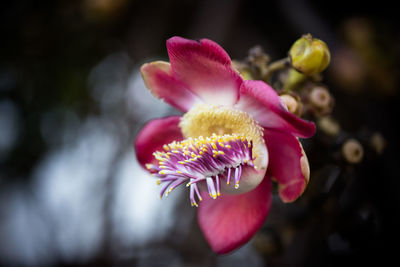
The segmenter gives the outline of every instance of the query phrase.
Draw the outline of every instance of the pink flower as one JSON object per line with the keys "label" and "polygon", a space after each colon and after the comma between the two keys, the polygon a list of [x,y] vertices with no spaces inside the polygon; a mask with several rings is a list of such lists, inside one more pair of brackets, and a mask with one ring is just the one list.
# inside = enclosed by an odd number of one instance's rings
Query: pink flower
{"label": "pink flower", "polygon": [[271,180],[277,181],[280,198],[285,202],[291,202],[297,199],[304,191],[309,179],[309,167],[307,158],[298,139],[312,136],[315,132],[315,124],[299,118],[289,112],[274,90],[264,82],[245,80],[233,69],[230,57],[219,45],[208,39],[197,41],[189,40],[178,37],[172,37],[166,42],[170,63],[158,61],[142,65],[141,71],[145,84],[154,95],[185,113],[182,117],[174,116],[152,120],[146,124],[136,138],[135,145],[138,161],[158,178],[157,182],[163,186],[159,196],[168,195],[173,189],[182,184],[188,187],[191,204],[198,207],[198,222],[212,249],[219,254],[227,253],[246,243],[263,224],[269,211],[271,200]]}

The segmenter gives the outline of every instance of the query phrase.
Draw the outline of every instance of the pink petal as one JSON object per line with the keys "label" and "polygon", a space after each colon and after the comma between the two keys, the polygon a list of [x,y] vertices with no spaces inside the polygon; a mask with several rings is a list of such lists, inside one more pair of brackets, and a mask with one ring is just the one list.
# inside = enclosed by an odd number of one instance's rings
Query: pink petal
{"label": "pink petal", "polygon": [[251,191],[240,195],[233,195],[223,194],[216,199],[209,198],[208,194],[204,194],[203,201],[200,203],[198,213],[198,222],[207,240],[211,247],[216,253],[221,254],[228,253],[242,245],[250,240],[264,223],[270,208],[271,200],[271,183],[269,178],[265,177],[258,187]]}
{"label": "pink petal", "polygon": [[149,121],[141,130],[137,136],[135,140],[134,145],[137,157],[140,164],[144,167],[146,163],[155,163],[156,161],[153,156],[152,153],[158,150],[163,151],[162,145],[168,144],[175,140],[176,141],[180,141],[184,139],[180,130],[178,126],[180,120],[180,116],[172,116],[170,117],[156,119]]}
{"label": "pink petal", "polygon": [[147,87],[157,98],[161,98],[166,102],[178,109],[184,112],[190,109],[193,104],[202,101],[194,93],[190,91],[186,85],[172,76],[171,67],[168,62],[158,61],[153,62],[149,63],[143,65],[140,70],[144,81]]}
{"label": "pink petal", "polygon": [[285,202],[290,202],[294,201],[302,194],[305,189],[309,179],[309,167],[306,155],[305,154],[300,143],[296,137],[292,135],[276,131],[269,130],[265,129],[264,132],[264,138],[270,155],[267,173],[269,174],[279,183],[278,188],[281,199]]}
{"label": "pink petal", "polygon": [[199,42],[178,37],[172,37],[167,42],[167,47],[171,65],[172,71],[177,79],[188,85],[190,90],[200,97],[205,102],[211,104],[232,105],[236,103],[239,97],[239,91],[242,79],[238,73],[233,68],[228,54],[217,44],[211,40],[201,39]]}
{"label": "pink petal", "polygon": [[240,98],[235,107],[244,111],[252,115],[263,127],[293,134],[300,137],[311,137],[315,132],[316,128],[314,123],[302,119],[289,112],[275,91],[267,84],[261,81],[246,80],[242,84],[240,91]]}

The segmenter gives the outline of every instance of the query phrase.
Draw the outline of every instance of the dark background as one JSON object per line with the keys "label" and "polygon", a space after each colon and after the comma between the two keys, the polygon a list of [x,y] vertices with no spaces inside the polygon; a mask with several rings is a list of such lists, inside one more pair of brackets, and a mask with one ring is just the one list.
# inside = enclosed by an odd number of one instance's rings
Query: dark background
{"label": "dark background", "polygon": [[[385,263],[397,256],[399,198],[398,151],[399,67],[400,39],[398,27],[398,10],[387,1],[372,2],[332,1],[247,1],[233,0],[175,1],[93,0],[35,1],[3,1],[0,10],[0,265],[9,266],[312,266],[337,266],[345,264]],[[312,171],[310,184],[303,198],[292,204],[282,204],[275,195],[268,221],[251,243],[228,256],[218,257],[211,252],[204,240],[194,219],[194,210],[187,206],[186,196],[179,192],[169,199],[158,201],[156,191],[143,181],[147,178],[135,161],[132,144],[139,129],[148,119],[177,113],[170,108],[153,99],[145,89],[137,71],[142,63],[167,57],[165,40],[175,35],[191,38],[209,38],[221,44],[235,60],[245,58],[249,48],[260,44],[273,59],[285,57],[292,43],[306,32],[327,42],[332,54],[332,64],[325,73],[324,81],[335,98],[334,116],[344,131],[338,139],[328,140],[320,133],[305,145]],[[382,133],[388,146],[380,156],[366,149],[364,160],[356,166],[347,164],[336,157],[343,138],[354,137],[364,142],[372,132]]]}

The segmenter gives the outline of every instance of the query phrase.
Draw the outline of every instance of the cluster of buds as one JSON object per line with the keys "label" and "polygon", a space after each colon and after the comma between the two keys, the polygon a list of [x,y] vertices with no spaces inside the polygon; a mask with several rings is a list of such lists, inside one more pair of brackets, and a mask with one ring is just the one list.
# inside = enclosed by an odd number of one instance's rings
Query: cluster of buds
{"label": "cluster of buds", "polygon": [[371,152],[378,156],[382,154],[386,146],[386,141],[382,134],[375,132],[366,131],[361,134],[358,134],[358,138],[351,137],[346,139],[343,143],[341,147],[341,155],[344,160],[349,164],[356,164],[361,163],[367,153],[371,154]]}
{"label": "cluster of buds", "polygon": [[[300,117],[303,116],[315,121],[317,126],[317,134],[310,142],[305,144],[314,153],[310,158],[313,168],[313,183],[307,192],[305,201],[318,203],[329,216],[336,217],[337,213],[333,212],[337,203],[342,204],[345,194],[352,192],[350,187],[354,186],[355,172],[366,166],[384,151],[386,142],[382,134],[370,130],[364,127],[357,131],[347,132],[344,125],[337,120],[332,113],[335,102],[334,97],[329,87],[322,82],[321,72],[325,70],[329,64],[331,57],[328,47],[324,42],[307,34],[298,39],[289,50],[287,58],[271,62],[269,57],[259,48],[252,50],[249,56],[243,63],[250,75],[255,78],[260,78],[269,83],[277,90],[281,100],[286,106],[288,111]],[[257,235],[254,241],[254,246],[260,253],[271,256],[281,253],[281,250],[288,247],[295,235],[295,222],[282,224],[280,220],[275,227],[281,227],[279,231],[272,230],[274,226]],[[329,193],[329,197],[321,196],[321,192]]]}
{"label": "cluster of buds", "polygon": [[[318,128],[324,135],[336,145],[339,143],[341,146],[340,154],[342,159],[349,164],[356,164],[363,161],[365,144],[363,145],[355,138],[350,137],[347,133],[348,138],[343,139],[344,132],[339,122],[333,118],[331,114],[335,103],[335,99],[327,86],[321,82],[322,78],[321,74],[328,66],[331,59],[331,55],[328,46],[321,40],[313,37],[308,33],[294,42],[288,52],[288,57],[275,61],[271,61],[271,57],[265,53],[261,47],[257,46],[249,50],[248,56],[243,61],[234,61],[234,65],[240,74],[246,79],[261,79],[270,84],[276,89],[282,101],[290,112],[300,117],[303,116],[311,119],[316,120]],[[384,140],[381,135],[376,135],[370,141],[368,146],[378,154],[382,153],[384,145]]]}
{"label": "cluster of buds", "polygon": [[307,34],[298,39],[292,46],[288,52],[288,57],[272,62],[270,56],[265,53],[263,49],[259,46],[251,48],[247,57],[243,61],[233,61],[235,67],[244,79],[261,79],[270,84],[279,92],[283,101],[291,112],[299,116],[310,114],[320,116],[331,112],[333,105],[333,98],[325,86],[315,86],[315,90],[310,90],[310,81],[314,84],[320,80],[319,74],[330,64],[330,53],[326,43]]}
{"label": "cluster of buds", "polygon": [[270,57],[266,54],[261,46],[255,46],[249,50],[248,55],[243,61],[238,61],[234,60],[233,63],[234,66],[242,76],[246,80],[257,79],[261,79],[265,76],[268,71],[268,66],[270,62]]}

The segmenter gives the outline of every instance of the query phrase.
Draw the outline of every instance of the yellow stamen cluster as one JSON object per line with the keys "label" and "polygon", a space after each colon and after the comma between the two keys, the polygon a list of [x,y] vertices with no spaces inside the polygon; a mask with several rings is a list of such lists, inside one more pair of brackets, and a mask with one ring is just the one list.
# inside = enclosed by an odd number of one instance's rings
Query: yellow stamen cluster
{"label": "yellow stamen cluster", "polygon": [[[180,154],[188,158],[177,163],[184,165],[188,163],[193,162],[202,157],[202,155],[212,149],[212,154],[215,159],[218,155],[223,155],[226,153],[218,148],[222,148],[227,149],[231,149],[231,141],[235,142],[239,141],[243,142],[247,141],[247,147],[250,148],[252,147],[252,143],[242,134],[229,134],[219,135],[213,134],[209,137],[200,136],[197,138],[192,138],[190,137],[180,142],[174,141],[171,143],[163,146],[164,151],[157,151],[153,153],[154,157],[159,161],[159,168],[163,169],[167,167],[163,166],[172,154]],[[168,171],[162,170],[158,174],[167,174]],[[178,170],[175,172],[180,173],[180,171]],[[151,169],[151,166],[147,167]]]}
{"label": "yellow stamen cluster", "polygon": [[196,138],[202,136],[218,136],[240,134],[248,140],[253,142],[254,147],[253,152],[254,157],[260,154],[256,145],[264,143],[263,134],[263,128],[248,114],[233,107],[204,104],[197,104],[183,116],[179,125],[183,134],[187,138],[191,137]]}

